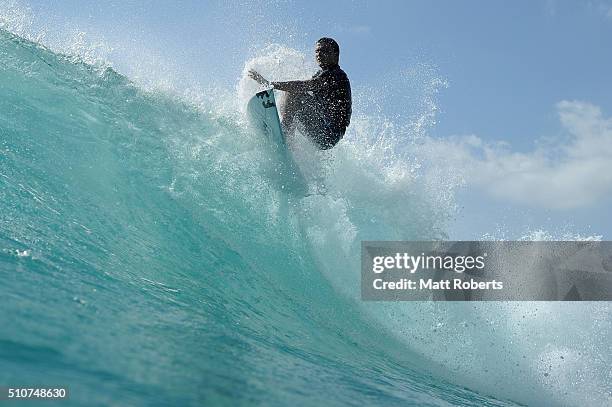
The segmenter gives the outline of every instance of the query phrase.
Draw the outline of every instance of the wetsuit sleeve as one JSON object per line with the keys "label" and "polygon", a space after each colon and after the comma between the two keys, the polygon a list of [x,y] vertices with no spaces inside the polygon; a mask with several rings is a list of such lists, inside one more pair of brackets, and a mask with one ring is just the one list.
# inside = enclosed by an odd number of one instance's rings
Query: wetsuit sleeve
{"label": "wetsuit sleeve", "polygon": [[315,91],[322,88],[324,84],[324,78],[320,76],[307,80],[299,81],[273,82],[270,84],[276,89],[288,92],[298,93],[300,92]]}

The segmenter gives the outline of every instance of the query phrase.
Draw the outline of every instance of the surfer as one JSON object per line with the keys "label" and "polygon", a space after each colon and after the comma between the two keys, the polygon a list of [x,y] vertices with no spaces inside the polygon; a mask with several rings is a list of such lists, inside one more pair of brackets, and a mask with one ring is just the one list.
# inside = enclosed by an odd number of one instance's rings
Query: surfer
{"label": "surfer", "polygon": [[343,136],[350,121],[352,110],[351,88],[349,80],[345,72],[339,67],[339,47],[336,40],[325,37],[318,40],[315,47],[315,58],[321,69],[310,79],[284,82],[270,82],[254,70],[249,70],[249,76],[260,84],[279,90],[287,92],[286,101],[281,110],[283,131],[285,135],[293,134],[299,120],[306,133],[319,148],[324,150],[334,147]]}

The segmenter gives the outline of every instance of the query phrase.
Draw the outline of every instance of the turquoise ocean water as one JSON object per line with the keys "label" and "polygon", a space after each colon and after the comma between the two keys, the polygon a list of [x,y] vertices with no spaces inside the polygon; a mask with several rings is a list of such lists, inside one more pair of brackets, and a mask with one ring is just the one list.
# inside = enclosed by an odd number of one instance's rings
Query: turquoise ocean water
{"label": "turquoise ocean water", "polygon": [[[388,405],[407,406],[588,405],[602,405],[610,400],[609,335],[597,336],[593,332],[610,332],[609,308],[602,305],[539,305],[367,304],[359,302],[359,243],[365,239],[434,239],[444,237],[444,226],[452,212],[452,204],[438,181],[411,176],[419,163],[390,157],[385,146],[372,149],[368,120],[355,116],[356,134],[332,156],[309,161],[308,149],[300,161],[312,188],[307,197],[290,194],[274,180],[272,155],[245,123],[242,113],[219,102],[219,96],[191,100],[160,91],[145,90],[110,68],[86,64],[82,59],[58,54],[4,30],[0,32],[0,386],[68,386],[71,400],[57,405]],[[550,316],[561,313],[564,318],[551,322]]]}

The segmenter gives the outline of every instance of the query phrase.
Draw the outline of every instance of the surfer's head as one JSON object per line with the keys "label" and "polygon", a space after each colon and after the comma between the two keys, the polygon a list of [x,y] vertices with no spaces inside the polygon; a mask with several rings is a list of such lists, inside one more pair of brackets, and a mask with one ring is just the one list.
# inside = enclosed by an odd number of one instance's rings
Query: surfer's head
{"label": "surfer's head", "polygon": [[323,37],[317,41],[315,48],[315,55],[316,61],[321,68],[329,66],[337,65],[339,61],[339,47],[337,43],[333,38]]}

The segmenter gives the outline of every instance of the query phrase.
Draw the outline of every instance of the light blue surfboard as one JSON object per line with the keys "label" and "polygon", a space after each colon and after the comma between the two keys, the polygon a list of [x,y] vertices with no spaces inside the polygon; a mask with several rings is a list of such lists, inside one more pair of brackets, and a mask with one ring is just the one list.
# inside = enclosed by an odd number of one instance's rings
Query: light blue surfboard
{"label": "light blue surfboard", "polygon": [[247,106],[250,121],[252,125],[258,129],[275,148],[282,149],[286,149],[284,136],[283,135],[273,90],[269,89],[256,93],[250,100]]}
{"label": "light blue surfboard", "polygon": [[273,90],[269,89],[256,93],[249,101],[247,107],[248,116],[252,126],[262,135],[273,152],[273,159],[272,166],[274,174],[282,189],[294,192],[303,191],[304,187],[304,181],[292,157],[291,153],[288,149],[282,130]]}

